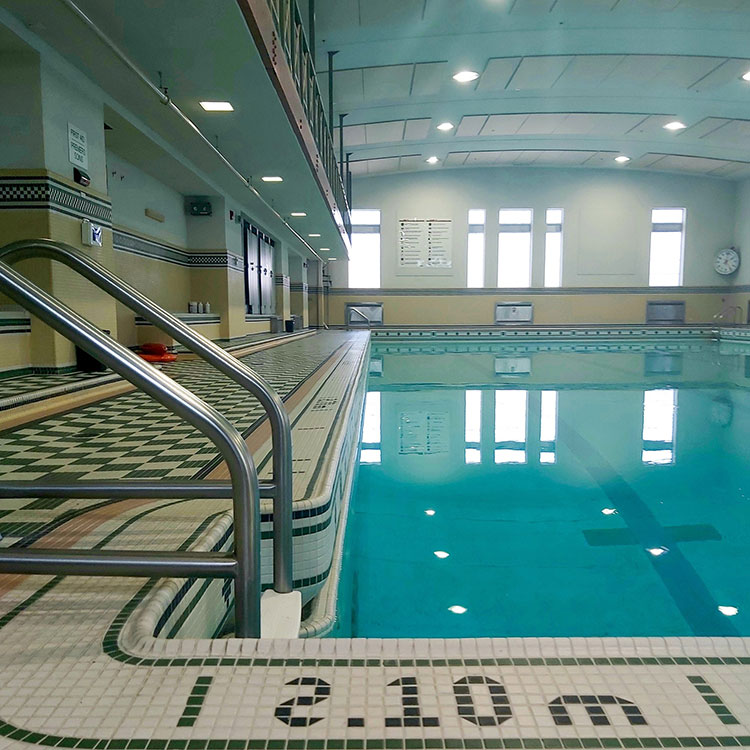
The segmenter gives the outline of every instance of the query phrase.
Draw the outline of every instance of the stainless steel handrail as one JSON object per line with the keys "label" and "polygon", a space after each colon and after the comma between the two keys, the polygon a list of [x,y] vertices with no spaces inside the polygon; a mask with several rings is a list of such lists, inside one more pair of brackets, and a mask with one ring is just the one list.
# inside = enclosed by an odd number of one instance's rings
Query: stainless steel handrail
{"label": "stainless steel handrail", "polygon": [[241,637],[260,637],[260,502],[256,468],[242,436],[217,410],[110,338],[85,319],[28,280],[4,262],[0,261],[0,288],[9,297],[47,324],[205,434],[217,447],[228,465],[233,487],[234,537],[234,555],[175,552],[148,552],[65,550],[47,550],[7,548],[0,551],[0,572],[116,576],[233,577],[235,582],[235,614],[237,635]]}
{"label": "stainless steel handrail", "polygon": [[273,497],[273,588],[280,593],[287,593],[293,590],[292,550],[293,541],[292,518],[292,450],[290,421],[282,401],[273,389],[258,373],[166,311],[136,289],[75,247],[47,239],[30,239],[11,243],[0,249],[0,261],[15,262],[23,259],[44,257],[63,263],[168,334],[230,378],[244,387],[260,401],[269,418],[272,436],[273,493],[265,492]]}

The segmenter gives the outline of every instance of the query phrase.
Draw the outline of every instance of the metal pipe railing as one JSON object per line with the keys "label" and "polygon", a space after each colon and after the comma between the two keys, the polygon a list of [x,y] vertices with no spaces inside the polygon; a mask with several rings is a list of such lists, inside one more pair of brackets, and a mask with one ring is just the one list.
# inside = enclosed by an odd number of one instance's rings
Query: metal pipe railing
{"label": "metal pipe railing", "polygon": [[216,445],[228,466],[233,489],[234,535],[234,556],[175,552],[146,553],[142,552],[68,550],[0,549],[0,572],[82,575],[175,576],[233,577],[235,582],[235,613],[238,637],[259,637],[261,580],[260,561],[260,502],[256,469],[243,438],[227,419],[188,390],[109,337],[89,322],[0,260],[0,290],[35,316],[202,432]]}
{"label": "metal pipe railing", "polygon": [[44,257],[63,263],[90,281],[98,287],[172,337],[227,376],[244,387],[260,401],[268,416],[272,434],[274,542],[273,557],[273,588],[280,593],[287,593],[293,590],[292,550],[293,541],[292,520],[292,450],[290,421],[281,399],[267,382],[249,367],[166,311],[136,289],[75,247],[47,239],[31,239],[11,243],[0,249],[0,261],[15,262],[23,259]]}

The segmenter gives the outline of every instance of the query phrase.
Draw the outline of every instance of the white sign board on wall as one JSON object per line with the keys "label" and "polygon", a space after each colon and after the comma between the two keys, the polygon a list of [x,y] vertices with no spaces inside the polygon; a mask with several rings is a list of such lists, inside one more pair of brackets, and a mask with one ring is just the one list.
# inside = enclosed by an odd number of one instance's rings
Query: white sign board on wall
{"label": "white sign board on wall", "polygon": [[403,275],[420,275],[423,269],[452,269],[452,221],[448,219],[400,219],[398,223],[398,272]]}
{"label": "white sign board on wall", "polygon": [[72,164],[82,169],[88,169],[88,144],[86,132],[69,122],[68,123],[68,132],[69,160]]}

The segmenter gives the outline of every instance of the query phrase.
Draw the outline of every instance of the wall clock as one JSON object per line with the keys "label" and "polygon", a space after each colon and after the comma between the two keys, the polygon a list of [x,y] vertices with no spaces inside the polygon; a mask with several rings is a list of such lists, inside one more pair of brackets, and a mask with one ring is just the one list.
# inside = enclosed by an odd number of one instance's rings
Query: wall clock
{"label": "wall clock", "polygon": [[740,265],[740,256],[738,251],[733,247],[719,250],[714,259],[714,269],[718,274],[727,276],[736,272]]}

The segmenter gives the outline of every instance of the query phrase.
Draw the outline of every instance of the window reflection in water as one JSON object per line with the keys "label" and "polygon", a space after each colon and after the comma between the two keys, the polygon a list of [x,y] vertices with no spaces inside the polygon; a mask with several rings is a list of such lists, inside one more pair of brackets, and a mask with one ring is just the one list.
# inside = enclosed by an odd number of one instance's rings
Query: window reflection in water
{"label": "window reflection in water", "polygon": [[479,390],[467,390],[465,393],[465,464],[477,464],[481,463],[481,451],[480,447],[481,435],[482,406],[481,402],[482,392]]}
{"label": "window reflection in water", "polygon": [[495,395],[495,448],[494,459],[496,464],[521,464],[526,463],[526,445],[528,401],[528,392],[524,390],[496,390]]}
{"label": "window reflection in water", "polygon": [[547,464],[554,464],[556,459],[557,418],[558,410],[558,391],[541,391],[541,398],[540,423],[540,452],[539,457],[540,463]]}
{"label": "window reflection in water", "polygon": [[644,392],[643,421],[643,437],[642,462],[648,464],[673,464],[675,459],[675,443],[676,421],[677,391],[673,389],[661,389]]}
{"label": "window reflection in water", "polygon": [[381,464],[381,392],[368,392],[366,396],[361,445],[360,463],[367,464]]}

